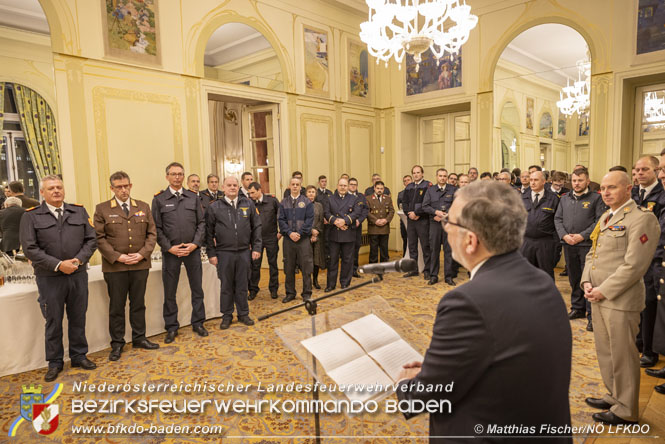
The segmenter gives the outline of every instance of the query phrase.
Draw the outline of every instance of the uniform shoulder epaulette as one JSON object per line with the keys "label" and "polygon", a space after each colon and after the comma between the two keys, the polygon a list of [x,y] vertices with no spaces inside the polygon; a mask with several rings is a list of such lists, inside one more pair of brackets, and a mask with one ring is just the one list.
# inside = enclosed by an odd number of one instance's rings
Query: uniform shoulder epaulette
{"label": "uniform shoulder epaulette", "polygon": [[164,190],[162,190],[158,191],[158,192],[153,195],[156,196],[157,196],[164,192]]}
{"label": "uniform shoulder epaulette", "polygon": [[40,207],[39,205],[37,206],[35,206],[25,210],[27,212],[32,211]]}
{"label": "uniform shoulder epaulette", "polygon": [[644,212],[650,212],[652,211],[647,208],[640,206],[638,206],[639,209]]}
{"label": "uniform shoulder epaulette", "polygon": [[84,207],[84,205],[75,203],[71,203],[71,205],[79,207]]}

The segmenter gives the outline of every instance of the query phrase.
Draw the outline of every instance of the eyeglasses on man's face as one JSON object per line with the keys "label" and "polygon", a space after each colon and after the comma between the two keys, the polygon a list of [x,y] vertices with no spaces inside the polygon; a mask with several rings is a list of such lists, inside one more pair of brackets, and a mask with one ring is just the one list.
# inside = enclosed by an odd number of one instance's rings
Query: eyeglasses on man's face
{"label": "eyeglasses on man's face", "polygon": [[442,221],[442,223],[444,227],[449,224],[455,226],[459,228],[466,229],[468,230],[468,228],[455,222],[450,221],[449,219],[449,215],[447,213],[443,216]]}

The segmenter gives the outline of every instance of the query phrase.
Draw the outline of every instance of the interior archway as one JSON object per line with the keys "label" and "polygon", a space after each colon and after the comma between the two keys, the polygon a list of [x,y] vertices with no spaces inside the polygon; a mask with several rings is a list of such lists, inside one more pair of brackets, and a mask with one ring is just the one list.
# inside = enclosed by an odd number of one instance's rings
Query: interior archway
{"label": "interior archway", "polygon": [[[494,149],[501,154],[501,166],[510,168],[535,164],[542,165],[545,169],[567,171],[577,160],[575,153],[579,146],[589,146],[589,131],[576,131],[581,122],[588,122],[590,87],[590,67],[589,48],[584,37],[573,28],[562,24],[550,23],[529,28],[514,38],[503,51],[496,65],[493,86],[495,107],[493,119],[495,128],[500,129],[501,137],[495,143]],[[586,105],[572,111],[566,107],[559,106],[558,102],[567,96],[566,87],[576,83],[587,98]],[[506,138],[508,131],[504,112],[517,114],[517,119],[513,118],[514,141],[516,157],[503,146],[511,147]],[[509,98],[516,108],[506,111],[504,104]]]}

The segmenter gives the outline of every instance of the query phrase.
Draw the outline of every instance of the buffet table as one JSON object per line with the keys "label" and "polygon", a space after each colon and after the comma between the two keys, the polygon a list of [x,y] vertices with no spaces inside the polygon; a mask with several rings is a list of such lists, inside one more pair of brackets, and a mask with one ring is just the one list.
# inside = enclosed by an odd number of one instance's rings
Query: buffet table
{"label": "buffet table", "polygon": [[[0,376],[23,372],[48,366],[45,360],[45,343],[44,339],[45,321],[40,310],[36,284],[17,284],[11,283],[0,288]],[[89,285],[89,298],[86,322],[86,334],[90,353],[110,348],[110,337],[108,329],[108,312],[109,298],[100,265],[91,267],[88,271]],[[145,299],[146,309],[146,337],[165,332],[162,312],[163,300],[163,288],[161,274],[161,262],[153,262],[148,279]],[[206,262],[203,265],[203,286],[207,319],[221,316],[220,311],[220,284],[215,267]],[[181,327],[190,325],[191,311],[191,297],[185,268],[182,267],[177,293],[178,317]],[[63,340],[66,361],[68,358],[67,319],[65,315],[63,330]],[[131,342],[131,329],[127,313],[125,341]],[[129,301],[125,309],[129,311]]]}

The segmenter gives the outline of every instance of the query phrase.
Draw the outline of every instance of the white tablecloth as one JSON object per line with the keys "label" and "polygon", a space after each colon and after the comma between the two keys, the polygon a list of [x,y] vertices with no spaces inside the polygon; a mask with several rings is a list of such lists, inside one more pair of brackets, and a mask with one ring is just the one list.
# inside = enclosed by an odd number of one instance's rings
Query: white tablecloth
{"label": "white tablecloth", "polygon": [[[424,257],[422,250],[422,246],[420,240],[418,243],[418,266],[419,272],[423,272],[425,268]],[[406,227],[408,227],[409,219],[404,212],[400,210],[398,214],[400,218]],[[406,258],[410,258],[409,252],[407,247],[404,257]]]}
{"label": "white tablecloth", "polygon": [[[27,371],[47,366],[45,359],[45,342],[44,338],[45,322],[37,302],[38,296],[36,284],[8,284],[0,288],[0,376]],[[86,322],[86,335],[90,353],[109,348],[110,344],[108,307],[109,301],[107,289],[100,266],[94,266],[88,271],[89,283],[89,298]],[[163,303],[163,288],[161,274],[161,262],[154,262],[148,278],[145,300],[146,308],[146,336],[152,336],[165,331],[162,311]],[[203,266],[203,287],[205,298],[206,318],[220,317],[220,284],[215,267],[206,262]],[[190,325],[191,315],[191,295],[185,270],[183,265],[177,292],[178,319],[181,326]],[[65,359],[68,359],[67,319],[65,314],[63,334],[63,341],[65,352]],[[125,341],[131,342],[131,329],[127,313]],[[125,309],[129,311],[129,301]]]}

